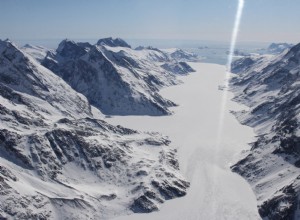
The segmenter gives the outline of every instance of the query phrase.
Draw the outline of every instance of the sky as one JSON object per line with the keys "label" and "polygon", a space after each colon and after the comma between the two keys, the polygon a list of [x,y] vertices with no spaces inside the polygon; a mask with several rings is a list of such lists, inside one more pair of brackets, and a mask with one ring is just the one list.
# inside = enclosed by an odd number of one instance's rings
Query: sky
{"label": "sky", "polygon": [[[206,41],[229,42],[233,26],[238,0],[232,0],[86,0],[0,0],[0,39],[23,40],[60,40],[65,38],[74,39],[97,39],[110,36],[127,39],[162,40],[166,41],[173,40]],[[300,42],[300,0],[246,0],[238,38],[238,42],[288,42],[295,43]]]}

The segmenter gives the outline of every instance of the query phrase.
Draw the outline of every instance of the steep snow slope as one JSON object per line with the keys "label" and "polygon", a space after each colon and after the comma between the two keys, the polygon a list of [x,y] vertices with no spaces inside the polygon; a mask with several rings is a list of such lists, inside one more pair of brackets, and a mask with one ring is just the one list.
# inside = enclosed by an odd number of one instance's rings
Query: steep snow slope
{"label": "steep snow slope", "polygon": [[150,212],[158,209],[158,205],[166,200],[185,195],[188,184],[179,173],[175,150],[167,138],[157,133],[141,132],[117,126],[113,126],[100,119],[95,119],[91,111],[91,107],[84,96],[76,92],[60,78],[50,71],[42,66],[34,59],[20,50],[12,43],[8,41],[0,41],[0,193],[0,219],[99,219],[110,218],[125,212]]}
{"label": "steep snow slope", "polygon": [[[52,113],[59,114],[75,118],[91,116],[90,106],[86,99],[83,95],[74,92],[74,90],[69,86],[59,77],[46,68],[39,65],[37,61],[25,54],[9,41],[1,41],[0,47],[1,59],[0,81],[1,85],[2,97],[30,107],[29,111],[35,110],[33,115],[30,115],[30,119],[34,118],[40,114],[47,119],[52,120],[51,117]],[[39,106],[35,106],[35,102],[30,99],[34,99],[38,100]]]}
{"label": "steep snow slope", "polygon": [[53,52],[53,50],[49,49],[46,48],[41,46],[36,46],[27,44],[22,47],[21,46],[22,51],[23,51],[35,58],[37,61],[41,62],[46,56],[49,51]]}
{"label": "steep snow slope", "polygon": [[249,111],[236,112],[235,114],[241,122],[254,128],[257,134],[257,140],[253,143],[250,151],[245,154],[245,158],[233,166],[233,170],[245,177],[251,184],[257,196],[259,212],[261,216],[271,219],[300,219],[299,205],[300,185],[300,177],[299,173],[300,161],[300,126],[299,122],[300,118],[300,43],[289,50],[289,51],[273,57],[248,57],[234,62],[232,70],[238,73],[236,77],[232,79],[232,89],[235,93],[235,100],[245,104],[250,107]]}
{"label": "steep snow slope", "polygon": [[173,72],[177,74],[184,75],[191,73],[189,72],[194,72],[196,71],[185,62],[180,62],[176,61],[174,62],[169,62],[162,65],[160,66],[163,68],[168,71],[169,71]]}
{"label": "steep snow slope", "polygon": [[185,62],[190,62],[199,61],[200,59],[197,54],[196,54],[182,50],[183,49],[174,48],[170,48],[168,49],[162,49],[162,51],[166,52],[170,57],[178,61]]}
{"label": "steep snow slope", "polygon": [[[174,103],[161,97],[158,93],[160,88],[178,83],[175,77],[174,73],[161,67],[161,63],[154,62],[154,59],[161,59],[160,61],[168,62],[168,57],[161,52],[152,50],[134,50],[125,46],[120,47],[116,41],[112,46],[107,46],[107,44],[93,45],[86,43],[77,43],[67,40],[63,40],[60,44],[55,53],[49,53],[42,64],[60,76],[77,91],[85,95],[92,104],[100,109],[104,114],[125,115],[163,115],[172,113],[167,108],[175,105]],[[103,40],[98,41],[103,43]]]}
{"label": "steep snow slope", "polygon": [[293,44],[283,43],[274,43],[270,44],[267,50],[269,53],[273,54],[277,54],[281,53],[287,49],[289,49],[294,46]]}
{"label": "steep snow slope", "polygon": [[134,49],[137,51],[141,51],[138,54],[144,58],[142,59],[148,59],[153,61],[162,62],[167,62],[172,60],[172,59],[168,54],[157,48],[149,46],[148,47],[140,46]]}

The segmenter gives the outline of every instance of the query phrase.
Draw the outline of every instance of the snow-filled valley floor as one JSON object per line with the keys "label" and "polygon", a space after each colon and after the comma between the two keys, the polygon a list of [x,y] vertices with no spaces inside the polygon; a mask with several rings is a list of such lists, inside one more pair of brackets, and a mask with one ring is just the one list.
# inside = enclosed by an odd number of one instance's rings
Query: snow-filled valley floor
{"label": "snow-filled valley floor", "polygon": [[240,220],[253,219],[260,219],[257,210],[255,196],[248,183],[240,176],[230,171],[230,166],[240,158],[242,151],[249,148],[248,143],[254,140],[254,133],[251,128],[240,124],[229,110],[238,110],[244,107],[230,100],[233,96],[229,93],[224,120],[224,127],[219,147],[217,147],[217,141],[221,102],[224,91],[218,89],[218,86],[223,84],[225,75],[225,67],[217,64],[195,63],[189,63],[197,72],[180,78],[184,83],[179,85],[166,88],[161,91],[162,95],[180,105],[173,108],[174,114],[170,116],[151,117],[147,116],[116,116],[106,119],[109,123],[146,131],[157,131],[169,136],[170,140],[178,149],[178,154],[181,171],[191,184],[186,196],[181,198],[168,201],[161,205],[160,211],[149,214],[133,214],[128,210],[128,214],[117,218],[118,220],[135,219],[198,219],[202,220],[209,219],[235,219]]}

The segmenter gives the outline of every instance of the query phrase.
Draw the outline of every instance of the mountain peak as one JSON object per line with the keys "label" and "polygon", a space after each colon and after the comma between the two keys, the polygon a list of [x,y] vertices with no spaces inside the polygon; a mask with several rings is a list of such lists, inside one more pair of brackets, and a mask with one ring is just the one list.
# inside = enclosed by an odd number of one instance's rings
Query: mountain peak
{"label": "mountain peak", "polygon": [[8,39],[4,40],[0,40],[0,43],[1,47],[10,47],[11,46],[17,48],[17,47],[13,42]]}
{"label": "mountain peak", "polygon": [[293,63],[293,65],[299,65],[300,59],[300,43],[299,43],[294,46],[290,48],[284,56],[284,57],[289,63]]}
{"label": "mountain peak", "polygon": [[22,51],[21,51],[17,45],[8,39],[4,40],[5,41],[0,40],[0,54],[5,53],[7,59],[8,58],[12,60],[18,57],[19,58],[24,57],[24,55]]}
{"label": "mountain peak", "polygon": [[267,49],[269,53],[273,54],[277,54],[281,53],[287,49],[289,49],[293,47],[294,46],[293,44],[285,43],[271,43],[268,48],[269,49]]}
{"label": "mountain peak", "polygon": [[291,47],[290,51],[296,53],[300,52],[300,43],[297,44]]}
{"label": "mountain peak", "polygon": [[30,44],[26,44],[22,47],[27,48],[34,48],[34,46]]}
{"label": "mountain peak", "polygon": [[5,42],[12,43],[12,41],[8,38],[4,39],[6,40],[2,40]]}
{"label": "mountain peak", "polygon": [[120,38],[115,38],[109,37],[107,38],[103,38],[98,40],[97,45],[104,45],[112,47],[126,47],[131,48],[131,47],[127,42]]}
{"label": "mountain peak", "polygon": [[85,47],[82,46],[77,44],[77,43],[73,41],[68,39],[64,39],[59,45],[56,51],[60,56],[64,57],[73,58],[84,55],[86,52]]}
{"label": "mountain peak", "polygon": [[56,51],[59,53],[67,46],[76,46],[76,43],[73,41],[66,38],[67,39],[65,39],[60,42],[58,47]]}

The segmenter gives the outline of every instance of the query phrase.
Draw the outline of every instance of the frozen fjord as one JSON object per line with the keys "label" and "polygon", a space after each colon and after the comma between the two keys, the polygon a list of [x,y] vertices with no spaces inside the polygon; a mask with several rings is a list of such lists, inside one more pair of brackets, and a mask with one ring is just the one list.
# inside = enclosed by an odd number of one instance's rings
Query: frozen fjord
{"label": "frozen fjord", "polygon": [[178,148],[178,154],[181,171],[191,183],[190,189],[185,197],[167,202],[160,207],[160,211],[149,214],[138,214],[118,217],[117,220],[136,219],[247,219],[260,219],[257,210],[257,204],[256,199],[248,183],[241,177],[230,170],[230,165],[237,161],[240,157],[240,153],[245,149],[250,147],[246,144],[252,141],[254,137],[254,133],[251,128],[241,125],[230,112],[230,110],[238,110],[244,107],[230,100],[233,96],[229,93],[227,105],[225,110],[224,125],[220,147],[217,150],[216,143],[220,113],[220,108],[223,91],[217,89],[224,82],[225,74],[225,67],[217,64],[195,63],[189,63],[197,72],[181,78],[184,82],[183,84],[166,88],[161,91],[162,95],[180,105],[177,107],[173,108],[174,114],[170,116],[157,117],[143,116],[116,116],[111,118],[107,118],[107,121],[113,124],[118,124],[136,129],[148,131],[158,131],[169,136],[172,141]]}

